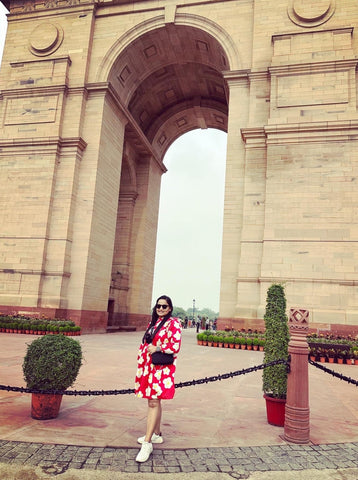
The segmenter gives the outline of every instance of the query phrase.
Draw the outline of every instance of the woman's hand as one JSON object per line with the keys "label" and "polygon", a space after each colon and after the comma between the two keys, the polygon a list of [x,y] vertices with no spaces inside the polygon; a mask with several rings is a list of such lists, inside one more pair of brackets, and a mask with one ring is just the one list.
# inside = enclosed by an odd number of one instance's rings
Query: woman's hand
{"label": "woman's hand", "polygon": [[155,346],[151,344],[148,347],[148,351],[151,355],[152,354],[157,351],[157,346]]}

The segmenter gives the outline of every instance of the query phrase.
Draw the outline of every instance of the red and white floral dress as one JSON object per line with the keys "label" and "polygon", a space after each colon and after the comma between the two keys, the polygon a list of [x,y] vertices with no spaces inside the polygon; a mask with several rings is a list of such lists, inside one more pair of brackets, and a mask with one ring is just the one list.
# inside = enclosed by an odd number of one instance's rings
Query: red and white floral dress
{"label": "red and white floral dress", "polygon": [[[174,379],[176,368],[176,358],[181,346],[181,322],[176,318],[171,317],[165,323],[161,329],[156,333],[151,345],[160,346],[164,353],[174,353],[174,363],[170,365],[153,365],[151,361],[151,355],[148,351],[148,344],[146,343],[140,345],[137,362],[137,371],[135,381],[135,393],[138,398],[157,399],[173,399],[175,391]],[[154,328],[158,326],[161,321],[160,317]]]}

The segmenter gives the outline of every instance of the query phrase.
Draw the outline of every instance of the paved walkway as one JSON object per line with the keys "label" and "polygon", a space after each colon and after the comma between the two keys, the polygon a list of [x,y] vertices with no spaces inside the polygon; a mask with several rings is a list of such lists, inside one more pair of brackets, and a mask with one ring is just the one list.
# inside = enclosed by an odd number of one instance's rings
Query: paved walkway
{"label": "paved walkway", "polygon": [[[37,421],[30,418],[30,395],[0,391],[0,479],[42,479],[58,476],[62,479],[134,479],[140,471],[142,478],[158,478],[158,474],[163,473],[166,480],[174,479],[247,478],[260,480],[279,479],[333,479],[358,480],[358,389],[310,366],[310,391],[311,443],[307,445],[296,445],[285,442],[282,437],[283,429],[267,424],[264,402],[261,389],[261,371],[214,383],[177,389],[175,400],[164,402],[163,427],[164,444],[156,446],[150,461],[140,465],[134,461],[138,448],[136,438],[145,432],[146,402],[131,395],[87,397],[64,396],[59,417],[53,420]],[[115,334],[79,336],[85,360],[74,388],[78,390],[107,390],[132,388],[136,365],[136,354],[141,335],[139,331]],[[178,362],[176,382],[211,376],[262,364],[263,353],[196,346],[196,333],[192,330],[184,330],[182,350]],[[21,367],[27,345],[35,338],[27,335],[0,334],[0,384],[24,386]],[[358,379],[358,367],[333,364],[332,368],[354,379]]]}

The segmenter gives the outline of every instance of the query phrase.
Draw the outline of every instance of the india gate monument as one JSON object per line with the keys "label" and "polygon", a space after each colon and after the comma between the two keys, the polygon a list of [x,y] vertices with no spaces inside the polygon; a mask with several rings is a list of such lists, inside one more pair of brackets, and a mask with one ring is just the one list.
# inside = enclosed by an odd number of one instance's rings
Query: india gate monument
{"label": "india gate monument", "polygon": [[212,128],[227,132],[226,173],[219,318],[218,327],[259,328],[263,323],[267,290],[272,283],[284,283],[288,305],[308,309],[312,329],[358,333],[358,114],[357,109],[358,1],[343,0],[1,0],[9,11],[7,34],[0,74],[0,172],[1,176],[0,213],[0,312],[73,319],[86,332],[105,332],[108,326],[143,328],[150,315],[161,177],[167,171],[162,161],[167,150],[176,139],[190,130]]}

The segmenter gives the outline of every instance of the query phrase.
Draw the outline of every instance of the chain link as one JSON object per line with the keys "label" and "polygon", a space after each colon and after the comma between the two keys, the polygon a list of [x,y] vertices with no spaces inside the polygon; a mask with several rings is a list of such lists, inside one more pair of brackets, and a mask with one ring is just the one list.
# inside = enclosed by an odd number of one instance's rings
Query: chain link
{"label": "chain link", "polygon": [[[115,395],[132,394],[136,391],[133,389],[109,390],[67,390],[63,391],[57,390],[41,391],[24,387],[19,387],[0,385],[0,390],[23,393],[36,393],[59,394],[73,396],[96,396]],[[285,364],[289,372],[290,359],[288,360],[281,359],[275,361],[251,367],[237,371],[189,381],[182,382],[175,384],[176,389],[195,385],[200,385],[231,378],[260,370],[274,365]]]}
{"label": "chain link", "polygon": [[330,374],[335,377],[345,381],[356,386],[358,386],[358,381],[347,376],[330,369],[321,364],[309,359],[309,363],[317,368],[318,368],[322,370],[326,373]]}

